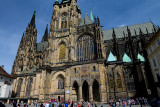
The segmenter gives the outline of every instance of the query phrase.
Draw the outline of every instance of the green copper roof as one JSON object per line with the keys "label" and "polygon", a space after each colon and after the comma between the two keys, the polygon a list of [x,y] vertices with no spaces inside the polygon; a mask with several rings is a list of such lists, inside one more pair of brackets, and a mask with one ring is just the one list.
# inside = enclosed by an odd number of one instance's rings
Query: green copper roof
{"label": "green copper roof", "polygon": [[138,59],[143,62],[145,62],[145,58],[141,55],[138,53],[137,58]]}
{"label": "green copper roof", "polygon": [[[146,33],[147,35],[147,31],[148,29],[148,33],[153,33],[154,26],[157,30],[158,29],[157,26],[156,27],[153,23],[150,22],[146,23],[139,24],[128,26],[129,30],[130,29],[132,37],[133,36],[139,35],[139,27],[145,35]],[[127,30],[127,26],[123,27],[121,27],[113,29],[115,30],[115,35],[116,33],[117,38],[121,38],[124,37],[123,31],[125,34],[126,35],[128,35]],[[112,39],[112,35],[113,31],[112,29],[108,29],[110,30],[106,30],[102,31],[104,36],[104,40],[111,40]],[[136,30],[136,35],[135,33]]]}
{"label": "green copper roof", "polygon": [[57,0],[55,0],[55,3],[53,4],[59,4],[59,1]]}
{"label": "green copper roof", "polygon": [[79,25],[80,26],[82,26],[86,24],[86,25],[91,24],[93,24],[93,22],[87,14],[86,13],[83,19],[82,19]]}
{"label": "green copper roof", "polygon": [[124,62],[132,62],[132,61],[129,56],[125,53],[124,52],[123,61]]}
{"label": "green copper roof", "polygon": [[37,52],[40,52],[46,49],[47,42],[45,41],[46,42],[37,43]]}
{"label": "green copper roof", "polygon": [[107,61],[109,62],[113,61],[117,61],[117,60],[112,53],[111,51],[110,53]]}
{"label": "green copper roof", "polygon": [[94,23],[94,20],[92,11],[91,9],[90,16],[91,19]]}

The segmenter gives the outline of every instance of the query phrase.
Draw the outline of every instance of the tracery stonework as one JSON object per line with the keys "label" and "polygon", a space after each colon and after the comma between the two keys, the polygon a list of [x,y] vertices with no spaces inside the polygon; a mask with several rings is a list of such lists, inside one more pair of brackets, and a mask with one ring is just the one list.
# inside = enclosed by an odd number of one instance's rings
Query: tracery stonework
{"label": "tracery stonework", "polygon": [[[81,20],[81,11],[76,4],[77,4],[77,0],[63,0],[60,4],[57,0],[54,4],[54,10],[50,25],[50,29],[48,34],[48,25],[44,35],[41,42],[37,44],[37,31],[35,23],[35,12],[25,32],[22,37],[18,50],[17,55],[14,62],[12,72],[16,77],[14,81],[13,88],[13,92],[15,92],[15,97],[20,99],[22,98],[26,98],[31,100],[36,99],[40,101],[47,101],[55,99],[61,101],[77,101],[75,100],[84,101],[98,101],[107,102],[111,98],[121,98],[125,99],[129,97],[139,96],[137,95],[143,96],[147,95],[147,88],[149,91],[148,82],[144,78],[144,74],[146,70],[144,66],[148,62],[143,62],[137,59],[136,58],[136,53],[144,54],[142,49],[143,45],[136,45],[143,40],[147,40],[157,31],[152,30],[144,35],[140,34],[142,36],[136,35],[132,39],[131,35],[133,35],[141,29],[158,29],[151,23],[142,24],[141,26],[137,25],[134,26],[135,30],[133,34],[134,29],[131,27],[125,27],[118,32],[119,29],[102,31],[99,18],[93,19],[93,16],[88,17],[87,13]],[[129,60],[122,57],[126,53],[132,62],[126,62]],[[109,61],[110,57],[109,53],[113,53],[113,57],[115,56],[114,60]],[[140,89],[136,87],[141,85],[144,87]],[[141,37],[146,38],[141,40]],[[124,32],[119,32],[122,30]],[[148,28],[144,28],[147,26]],[[140,72],[144,71],[144,73]]]}

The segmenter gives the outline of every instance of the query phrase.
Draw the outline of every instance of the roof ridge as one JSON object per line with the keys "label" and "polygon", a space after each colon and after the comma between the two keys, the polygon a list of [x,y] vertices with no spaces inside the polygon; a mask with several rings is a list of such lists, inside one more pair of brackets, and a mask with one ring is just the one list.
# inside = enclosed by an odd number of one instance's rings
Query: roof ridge
{"label": "roof ridge", "polygon": [[[128,27],[132,26],[145,24],[150,23],[154,25],[156,25],[154,23],[150,22],[143,22],[145,23],[141,23],[132,25],[128,25],[121,27],[117,27],[113,29],[115,29],[124,28],[128,26]],[[103,31],[107,31],[112,29],[105,29],[107,30],[103,30]]]}

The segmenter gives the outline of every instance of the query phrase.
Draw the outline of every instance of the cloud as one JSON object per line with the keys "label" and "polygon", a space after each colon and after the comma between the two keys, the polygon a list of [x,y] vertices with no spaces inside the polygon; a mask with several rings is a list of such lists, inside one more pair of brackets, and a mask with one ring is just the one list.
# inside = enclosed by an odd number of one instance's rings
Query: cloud
{"label": "cloud", "polygon": [[123,27],[127,25],[123,24],[117,27]]}

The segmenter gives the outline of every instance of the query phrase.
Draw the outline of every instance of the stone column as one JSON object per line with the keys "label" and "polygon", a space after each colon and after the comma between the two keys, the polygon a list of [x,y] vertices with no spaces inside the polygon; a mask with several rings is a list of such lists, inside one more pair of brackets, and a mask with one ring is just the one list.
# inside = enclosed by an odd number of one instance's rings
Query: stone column
{"label": "stone column", "polygon": [[82,86],[80,86],[79,89],[79,101],[83,101],[82,96]]}
{"label": "stone column", "polygon": [[70,91],[69,98],[71,102],[72,100],[72,87],[70,87]]}
{"label": "stone column", "polygon": [[89,99],[91,103],[93,100],[93,94],[92,89],[92,85],[90,85],[89,88]]}

